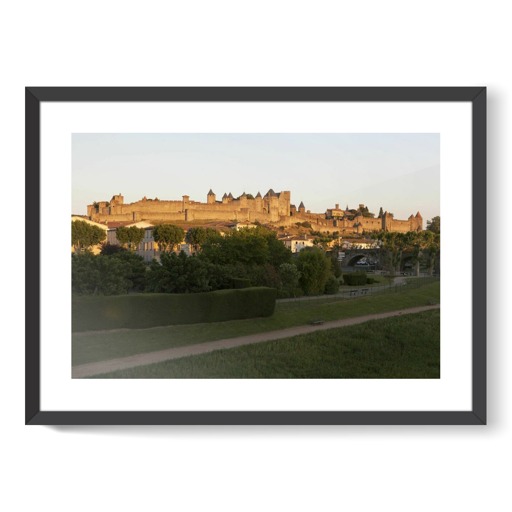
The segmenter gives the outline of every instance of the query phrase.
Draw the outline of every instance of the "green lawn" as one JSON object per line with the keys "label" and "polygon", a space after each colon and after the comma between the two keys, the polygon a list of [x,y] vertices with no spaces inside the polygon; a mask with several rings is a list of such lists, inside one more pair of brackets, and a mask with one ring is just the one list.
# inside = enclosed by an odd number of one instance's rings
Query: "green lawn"
{"label": "green lawn", "polygon": [[332,329],[286,339],[219,351],[102,375],[94,378],[310,378],[440,378],[440,310],[373,321],[349,327]]}
{"label": "green lawn", "polygon": [[72,333],[72,364],[76,365],[186,345],[281,329],[297,325],[302,325],[314,320],[326,321],[347,318],[417,306],[439,303],[440,286],[438,281],[415,288],[404,287],[393,293],[349,299],[333,296],[322,299],[285,302],[278,302],[275,313],[272,317],[203,324],[178,325],[135,330],[125,330],[79,333]]}

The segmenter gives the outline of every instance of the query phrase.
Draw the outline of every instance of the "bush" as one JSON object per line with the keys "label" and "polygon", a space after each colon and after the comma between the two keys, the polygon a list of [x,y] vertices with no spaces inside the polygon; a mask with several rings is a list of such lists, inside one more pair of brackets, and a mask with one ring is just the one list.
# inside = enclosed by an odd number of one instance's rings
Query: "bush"
{"label": "bush", "polygon": [[238,289],[249,288],[251,284],[251,283],[249,279],[241,278],[232,278],[232,280],[233,288]]}
{"label": "bush", "polygon": [[366,285],[367,283],[367,277],[365,272],[352,272],[354,273],[344,274],[343,278],[344,284],[351,286],[357,286]]}
{"label": "bush", "polygon": [[211,264],[196,257],[189,257],[181,251],[179,255],[166,253],[161,254],[160,262],[155,260],[150,264],[149,271],[147,275],[147,291],[157,293],[191,293],[206,292],[212,290],[210,282]]}
{"label": "bush", "polygon": [[101,255],[108,256],[109,256],[123,252],[125,253],[129,251],[128,250],[120,245],[111,244],[107,242],[107,243],[102,244],[101,251]]}
{"label": "bush", "polygon": [[303,249],[298,255],[296,261],[296,265],[300,275],[299,284],[305,295],[319,295],[324,293],[325,285],[330,274],[331,265],[330,260],[320,248],[314,247]]}
{"label": "bush", "polygon": [[302,295],[302,291],[300,287],[299,282],[301,274],[297,268],[294,264],[284,263],[279,266],[279,273],[281,284],[278,293],[280,298],[296,297]]}
{"label": "bush", "polygon": [[72,290],[73,294],[86,295],[90,294],[107,295],[116,295],[126,293],[133,288],[133,284],[129,277],[131,273],[130,263],[117,258],[99,255],[95,256],[89,253],[72,254]]}
{"label": "bush", "polygon": [[325,285],[324,292],[326,294],[334,294],[338,292],[339,288],[339,282],[337,278],[333,275],[331,275],[328,279]]}
{"label": "bush", "polygon": [[110,257],[111,259],[121,261],[127,264],[126,269],[127,271],[124,277],[129,280],[131,284],[129,291],[140,292],[145,291],[146,286],[147,272],[148,268],[144,261],[144,258],[132,252],[124,250],[114,253]]}
{"label": "bush", "polygon": [[189,294],[142,294],[107,296],[74,296],[72,300],[72,328],[74,332],[81,331],[126,328],[146,328],[156,326],[225,321],[229,320],[271,316],[275,310],[276,289],[259,287],[233,290],[221,290],[213,292]]}
{"label": "bush", "polygon": [[243,264],[239,263],[231,265],[227,265],[213,264],[204,259],[204,261],[208,266],[208,276],[210,288],[211,291],[226,289],[232,289],[234,286],[233,279],[249,279],[246,268]]}

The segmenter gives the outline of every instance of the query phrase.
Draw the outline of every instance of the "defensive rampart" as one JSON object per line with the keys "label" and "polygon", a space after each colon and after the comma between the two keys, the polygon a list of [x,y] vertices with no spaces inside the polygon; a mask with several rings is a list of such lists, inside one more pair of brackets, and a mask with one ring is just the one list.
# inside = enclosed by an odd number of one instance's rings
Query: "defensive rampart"
{"label": "defensive rampart", "polygon": [[205,203],[190,200],[190,196],[184,195],[181,200],[164,200],[143,198],[135,202],[125,204],[122,194],[114,195],[110,201],[95,202],[87,207],[88,219],[98,222],[123,221],[133,222],[145,220],[155,222],[227,221],[271,223],[286,226],[309,221],[312,228],[321,231],[339,231],[340,235],[383,230],[401,232],[423,230],[423,221],[419,211],[415,216],[411,215],[407,220],[394,219],[393,214],[381,211],[378,217],[372,217],[365,205],[359,205],[359,210],[342,210],[338,206],[323,213],[312,213],[301,203],[298,209],[290,204],[291,194],[288,190],[277,193],[270,189],[263,197],[259,192],[255,197],[244,193],[236,199],[231,193],[223,195],[222,200],[217,200],[215,195],[210,189]]}

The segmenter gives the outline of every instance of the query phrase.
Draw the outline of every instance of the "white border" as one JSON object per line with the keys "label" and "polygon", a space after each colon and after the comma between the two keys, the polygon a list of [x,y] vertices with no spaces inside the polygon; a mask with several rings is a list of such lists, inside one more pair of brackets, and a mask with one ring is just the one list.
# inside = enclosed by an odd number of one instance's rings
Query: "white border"
{"label": "white border", "polygon": [[[472,409],[471,333],[472,262],[469,256],[461,257],[461,247],[465,255],[471,254],[472,229],[471,220],[471,103],[306,103],[89,103],[48,103],[41,104],[41,411],[132,411],[257,410],[408,411],[468,411]],[[165,132],[230,133],[236,132],[323,133],[441,133],[441,214],[443,222],[442,250],[441,380],[210,380],[107,380],[71,379],[71,342],[69,230],[71,206],[71,133]]]}

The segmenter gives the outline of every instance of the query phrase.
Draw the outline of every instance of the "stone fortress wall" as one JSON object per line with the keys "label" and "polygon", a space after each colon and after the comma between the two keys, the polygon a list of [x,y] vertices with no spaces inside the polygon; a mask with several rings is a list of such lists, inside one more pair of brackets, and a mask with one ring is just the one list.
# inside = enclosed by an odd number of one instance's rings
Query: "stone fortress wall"
{"label": "stone fortress wall", "polygon": [[392,231],[403,232],[423,230],[423,221],[419,211],[415,216],[411,215],[407,220],[396,220],[388,211],[374,218],[352,210],[341,210],[338,205],[324,213],[311,213],[301,202],[298,208],[292,204],[290,191],[275,192],[271,189],[263,196],[259,193],[254,197],[244,193],[239,198],[234,198],[231,193],[223,195],[221,200],[217,200],[216,195],[211,189],[208,193],[206,203],[191,201],[189,196],[184,195],[181,200],[164,200],[143,198],[136,202],[125,204],[122,194],[114,195],[110,201],[96,202],[87,206],[87,215],[90,220],[101,223],[116,221],[126,221],[133,222],[145,220],[155,222],[189,222],[200,221],[257,222],[279,226],[289,226],[296,223],[309,222],[312,228],[319,231],[337,230],[341,233],[362,233],[366,231]]}

